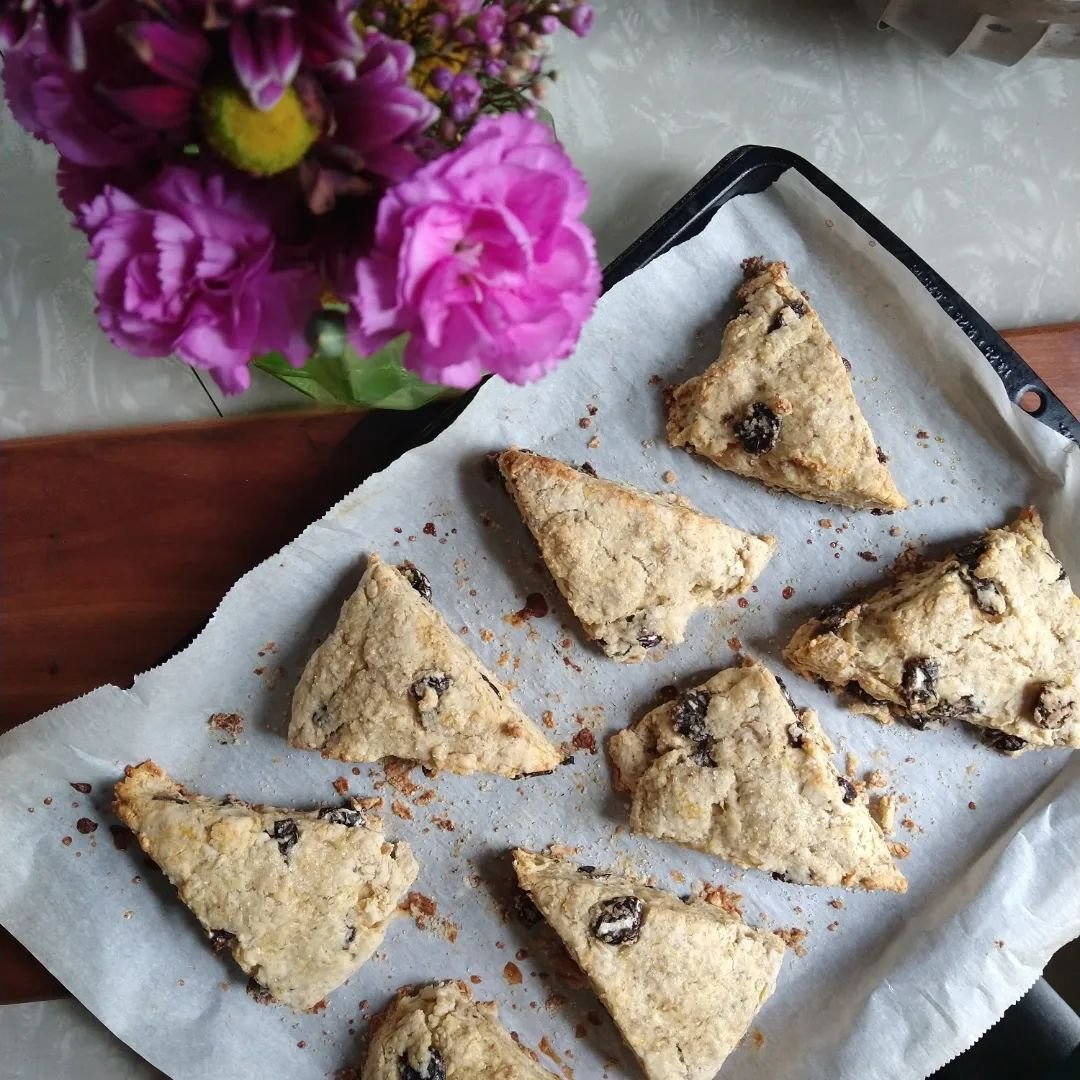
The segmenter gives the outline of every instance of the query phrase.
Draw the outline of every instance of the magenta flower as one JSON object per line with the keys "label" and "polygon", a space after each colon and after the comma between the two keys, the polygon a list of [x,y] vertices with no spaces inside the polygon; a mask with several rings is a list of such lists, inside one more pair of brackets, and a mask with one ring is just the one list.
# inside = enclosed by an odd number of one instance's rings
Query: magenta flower
{"label": "magenta flower", "polygon": [[97,314],[102,328],[116,345],[144,358],[175,353],[187,362],[207,369],[228,394],[245,390],[250,381],[248,364],[254,354],[273,349],[281,350],[297,365],[306,358],[302,331],[318,300],[319,280],[306,268],[274,269],[274,234],[248,191],[231,190],[221,175],[203,175],[185,167],[170,167],[135,197],[110,185],[82,210],[79,223],[90,237],[90,258],[97,262]]}
{"label": "magenta flower", "polygon": [[34,29],[39,25],[43,28],[45,40],[49,48],[73,70],[82,70],[86,63],[86,49],[80,19],[81,10],[90,6],[93,0],[0,0],[0,50],[7,52],[18,48],[25,43]]}
{"label": "magenta flower", "polygon": [[132,167],[141,155],[159,143],[159,134],[141,127],[98,92],[90,72],[75,72],[47,46],[42,33],[36,29],[21,47],[7,54],[3,74],[6,96],[16,120],[33,135],[56,146],[57,150],[72,163],[93,167]]}
{"label": "magenta flower", "polygon": [[408,44],[374,33],[365,38],[365,54],[353,71],[339,72],[332,82],[328,79],[324,87],[332,116],[332,133],[327,142],[329,152],[355,172],[367,172],[391,181],[399,180],[411,174],[421,163],[413,144],[425,129],[438,118],[438,109],[408,82],[415,55]]}
{"label": "magenta flower", "polygon": [[357,262],[350,325],[352,341],[367,354],[403,333],[410,333],[404,363],[424,379],[459,387],[473,386],[487,370],[518,384],[535,380],[570,354],[599,293],[600,277],[592,236],[579,218],[587,202],[587,186],[546,126],[511,113],[496,118],[481,118],[460,148],[428,164],[384,195],[378,211],[373,250]]}

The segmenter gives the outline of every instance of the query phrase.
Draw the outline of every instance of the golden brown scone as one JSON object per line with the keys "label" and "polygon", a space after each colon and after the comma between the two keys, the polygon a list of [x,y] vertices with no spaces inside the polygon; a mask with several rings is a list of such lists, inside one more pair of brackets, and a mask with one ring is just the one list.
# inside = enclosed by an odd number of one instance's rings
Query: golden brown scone
{"label": "golden brown scone", "polygon": [[194,794],[175,782],[151,760],[125,769],[125,778],[116,785],[114,810],[136,835],[143,850],[159,865],[204,928],[216,950],[228,949],[250,979],[249,989],[258,1000],[279,1002],[297,1011],[315,1008],[376,950],[400,900],[417,875],[418,867],[407,843],[390,844],[359,809],[329,806],[313,812],[250,805],[230,798],[222,800]]}
{"label": "golden brown scone", "polygon": [[674,388],[667,396],[667,436],[671,445],[705,457],[727,470],[811,500],[859,508],[902,509],[908,505],[895,484],[856,399],[843,360],[809,300],[789,281],[786,264],[755,259],[743,263],[747,278],[737,294],[744,307],[725,329],[719,358],[704,373]]}
{"label": "golden brown scone", "polygon": [[933,722],[958,719],[985,729],[990,744],[1009,754],[1031,748],[1080,747],[1080,603],[1044,535],[1040,517],[1034,508],[1027,508],[1008,526],[994,529],[942,561],[907,574],[861,603],[838,605],[798,628],[784,655],[796,672],[854,693],[852,708],[886,722],[895,714],[920,729]]}
{"label": "golden brown scone", "polygon": [[700,607],[715,607],[751,586],[776,547],[774,537],[747,534],[697,510],[686,500],[674,494],[653,494],[585,472],[554,459],[512,448],[497,456],[502,475],[558,586],[587,633],[612,658],[625,662],[639,662],[647,652],[683,642],[688,619]]}
{"label": "golden brown scone", "polygon": [[833,747],[811,709],[795,709],[781,683],[760,663],[722,670],[702,685],[661,706],[610,739],[609,750],[617,775],[617,786],[631,795],[631,821],[635,831],[700,849],[739,865],[769,872],[793,883],[905,892],[906,880],[894,866],[880,826],[872,819],[866,801],[832,763]]}
{"label": "golden brown scone", "polygon": [[460,981],[447,981],[400,989],[391,1004],[373,1022],[373,1030],[362,1072],[362,1080],[554,1080],[552,1073],[540,1067],[498,1022],[495,1002],[473,1002],[468,986]]}
{"label": "golden brown scone", "polygon": [[745,1033],[758,1010],[774,990],[785,948],[774,934],[748,926],[736,915],[697,899],[681,900],[669,892],[519,849],[513,853],[517,879],[586,975],[650,1080],[711,1080]]}
{"label": "golden brown scone", "polygon": [[344,604],[335,629],[310,658],[294,693],[288,740],[291,746],[320,751],[324,756],[345,761],[376,761],[390,756],[407,759],[431,768],[458,773],[488,772],[513,777],[553,770],[562,760],[557,750],[518,706],[496,676],[485,668],[432,605],[430,585],[424,575],[409,563],[393,568],[372,555],[358,588]]}

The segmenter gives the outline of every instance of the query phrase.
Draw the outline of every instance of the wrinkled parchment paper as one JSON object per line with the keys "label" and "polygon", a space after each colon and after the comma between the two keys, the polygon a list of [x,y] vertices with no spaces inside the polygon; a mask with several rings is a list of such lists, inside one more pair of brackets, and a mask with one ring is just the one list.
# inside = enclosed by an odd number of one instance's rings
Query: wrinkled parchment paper
{"label": "wrinkled parchment paper", "polygon": [[[882,575],[906,543],[940,548],[1008,518],[1029,501],[1043,510],[1055,550],[1080,581],[1078,450],[1011,406],[988,364],[910,275],[806,183],[790,173],[765,194],[735,198],[703,233],[620,284],[603,299],[573,360],[533,389],[491,382],[453,428],[372,479],[231,590],[202,636],[182,654],[124,689],[104,687],[0,738],[0,920],[119,1037],[176,1080],[320,1080],[357,1063],[366,1020],[401,983],[474,975],[477,995],[498,999],[503,1020],[555,1070],[582,1077],[639,1075],[595,997],[574,980],[545,926],[526,928],[508,912],[513,894],[507,849],[562,842],[583,862],[635,871],[683,893],[705,881],[737,892],[749,922],[807,934],[785,961],[777,992],[722,1072],[725,1077],[921,1078],[973,1042],[1034,980],[1053,951],[1080,931],[1080,754],[1033,752],[1011,761],[983,748],[964,726],[921,733],[842,712],[828,695],[784,671],[795,700],[817,708],[839,751],[857,755],[860,775],[877,767],[900,799],[896,840],[909,847],[907,896],[855,894],[787,885],[681,848],[629,835],[624,801],[611,791],[603,738],[649,708],[665,684],[694,685],[742,648],[781,669],[781,648],[802,617]],[[110,792],[124,765],[150,757],[196,790],[300,807],[338,801],[332,782],[344,776],[352,794],[382,795],[388,835],[411,842],[422,867],[415,889],[436,904],[435,914],[398,918],[375,957],[313,1017],[255,1005],[231,960],[215,956],[170,887],[133,845],[122,851],[111,838]],[[352,767],[288,749],[284,737],[292,688],[316,640],[326,634],[371,551],[416,562],[432,580],[435,602],[486,662],[513,683],[518,701],[575,752],[575,764],[527,781],[422,775],[392,787],[379,765]],[[912,508],[894,516],[855,514],[768,492],[663,444],[659,384],[699,371],[713,358],[740,279],[739,260],[752,254],[786,258],[852,365],[856,392]],[[480,466],[484,453],[511,444],[527,445],[649,489],[675,490],[736,526],[777,535],[781,546],[747,603],[694,618],[688,641],[656,661],[629,668],[604,659],[585,644],[507,497]],[[206,722],[216,712],[243,714],[246,731],[227,745]],[[548,616],[524,622],[511,617],[535,591],[551,602]],[[91,834],[77,831],[84,816],[100,826]]]}

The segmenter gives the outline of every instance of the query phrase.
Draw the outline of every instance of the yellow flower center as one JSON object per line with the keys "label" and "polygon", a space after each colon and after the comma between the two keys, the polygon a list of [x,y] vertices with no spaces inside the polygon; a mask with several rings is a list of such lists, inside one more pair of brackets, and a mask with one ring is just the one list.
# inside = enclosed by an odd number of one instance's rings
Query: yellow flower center
{"label": "yellow flower center", "polygon": [[231,164],[250,174],[268,176],[282,172],[298,164],[319,135],[319,131],[306,114],[298,94],[290,86],[276,104],[267,110],[259,110],[252,105],[245,91],[239,86],[209,86],[200,93],[199,106],[206,141],[215,152]]}

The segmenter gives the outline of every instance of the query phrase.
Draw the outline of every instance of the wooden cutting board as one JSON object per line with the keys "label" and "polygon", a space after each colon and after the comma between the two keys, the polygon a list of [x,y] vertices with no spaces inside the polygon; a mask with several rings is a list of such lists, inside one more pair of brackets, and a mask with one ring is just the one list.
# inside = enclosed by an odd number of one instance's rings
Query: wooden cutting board
{"label": "wooden cutting board", "polygon": [[[440,410],[432,405],[418,413],[298,412],[110,432],[0,442],[0,732],[104,683],[129,685],[134,675],[155,665],[197,633],[234,580],[289,541],[359,483],[418,441]],[[1080,415],[1080,323],[1005,332],[1008,339],[1075,413]],[[0,929],[0,1003],[58,997],[65,992],[14,939]]]}

